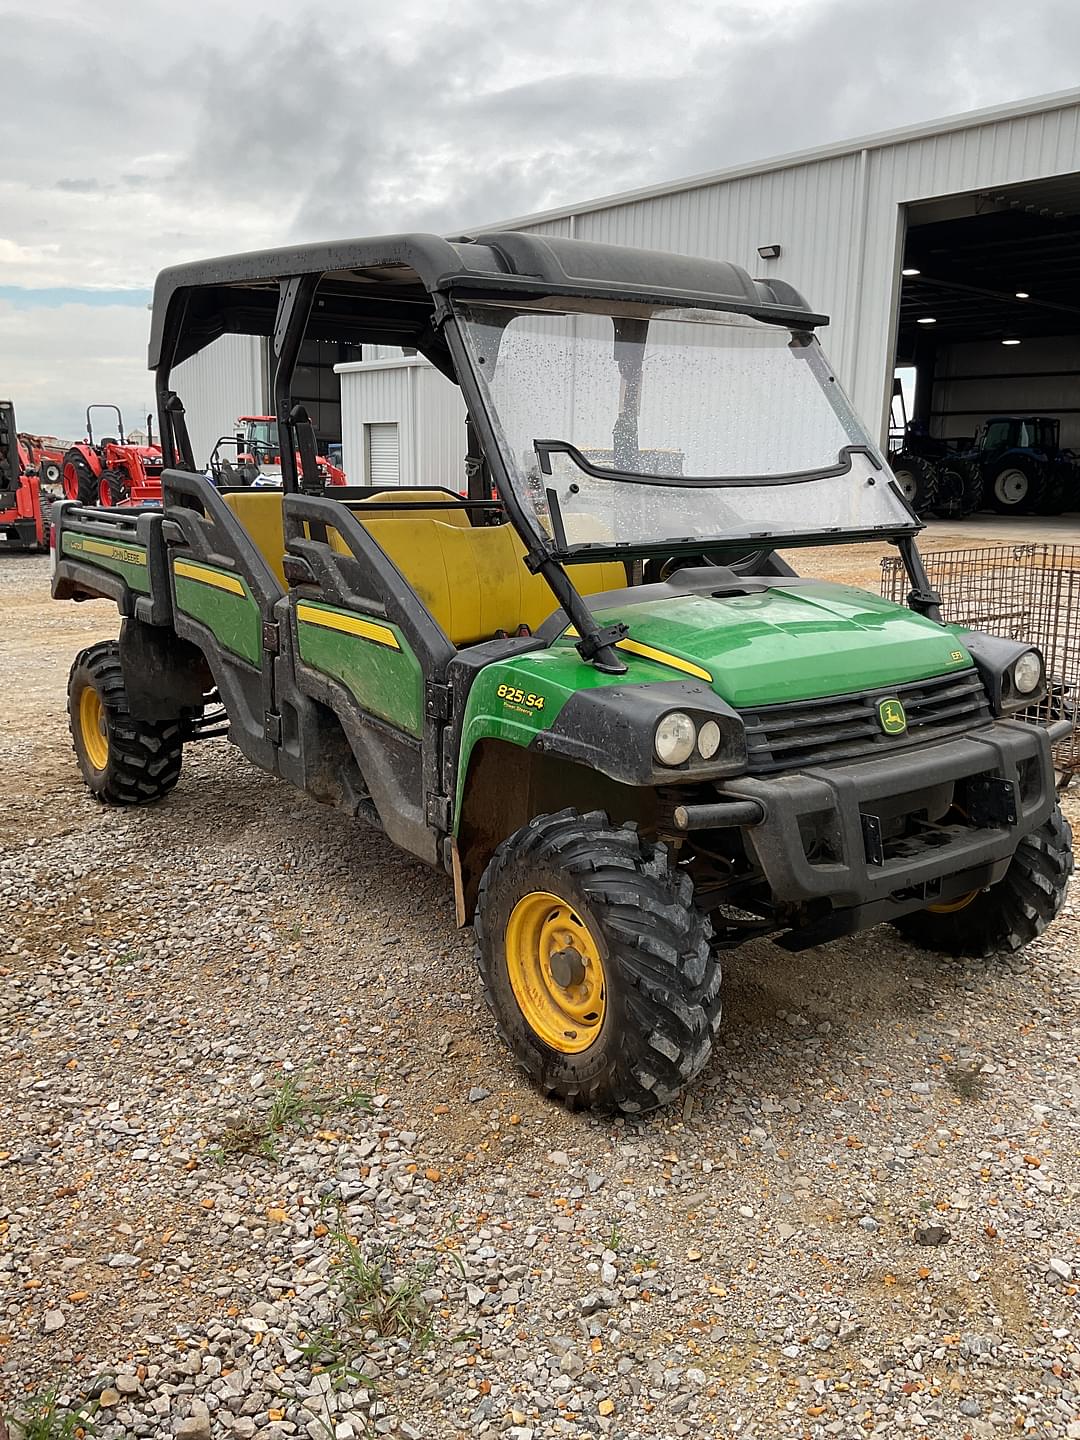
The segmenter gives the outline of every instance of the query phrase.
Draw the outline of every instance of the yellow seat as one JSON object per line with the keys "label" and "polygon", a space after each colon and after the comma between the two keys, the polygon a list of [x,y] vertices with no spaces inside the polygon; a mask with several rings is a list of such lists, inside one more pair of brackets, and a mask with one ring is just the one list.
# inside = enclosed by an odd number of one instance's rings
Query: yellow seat
{"label": "yellow seat", "polygon": [[[385,505],[392,503],[401,507],[418,504],[449,503],[453,497],[446,492],[432,489],[402,489],[379,492],[361,501],[343,502],[356,513],[362,506],[373,504]],[[443,523],[465,527],[470,525],[469,513],[462,507],[429,512],[432,518],[439,518]],[[380,518],[389,512],[381,511]]]}
{"label": "yellow seat", "polygon": [[[555,599],[543,578],[530,573],[524,563],[525,547],[511,526],[474,527],[428,515],[396,516],[380,513],[365,519],[360,501],[352,513],[395,564],[453,644],[461,646],[491,638],[501,629],[512,635],[522,623],[535,630],[556,607]],[[281,560],[284,549],[280,492],[250,491],[223,496],[285,589]],[[625,585],[625,571],[617,561],[574,566],[573,578],[581,594],[593,594]],[[339,532],[328,530],[329,544],[340,553],[350,553]]]}
{"label": "yellow seat", "polygon": [[272,571],[283,589],[288,589],[283,570],[284,540],[282,508],[283,492],[271,489],[246,489],[221,495],[223,502],[235,514],[241,525]]}

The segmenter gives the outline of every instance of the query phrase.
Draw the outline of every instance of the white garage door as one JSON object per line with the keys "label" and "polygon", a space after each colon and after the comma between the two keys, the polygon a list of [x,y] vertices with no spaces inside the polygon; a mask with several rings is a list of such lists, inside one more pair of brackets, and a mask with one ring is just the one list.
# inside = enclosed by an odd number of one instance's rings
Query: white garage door
{"label": "white garage door", "polygon": [[399,428],[397,422],[365,423],[365,443],[367,466],[367,484],[375,486],[398,486],[400,482],[399,447]]}

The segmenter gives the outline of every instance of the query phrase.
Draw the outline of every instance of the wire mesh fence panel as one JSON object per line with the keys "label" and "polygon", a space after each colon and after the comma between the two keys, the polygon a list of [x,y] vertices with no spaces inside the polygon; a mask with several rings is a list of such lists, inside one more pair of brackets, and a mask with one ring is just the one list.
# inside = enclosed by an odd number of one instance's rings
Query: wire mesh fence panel
{"label": "wire mesh fence panel", "polygon": [[[1049,681],[1045,699],[1022,716],[1042,724],[1070,717],[1072,732],[1055,747],[1055,763],[1067,775],[1080,770],[1080,546],[1034,543],[1011,546],[989,546],[927,552],[922,556],[931,585],[941,595],[944,622],[1030,643],[1043,651]],[[909,580],[899,556],[882,560],[881,594],[898,602],[905,601]]]}

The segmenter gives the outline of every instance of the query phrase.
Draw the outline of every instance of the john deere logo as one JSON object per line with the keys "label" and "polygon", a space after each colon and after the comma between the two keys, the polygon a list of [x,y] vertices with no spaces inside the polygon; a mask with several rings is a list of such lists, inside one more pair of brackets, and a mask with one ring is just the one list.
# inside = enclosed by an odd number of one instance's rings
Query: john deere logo
{"label": "john deere logo", "polygon": [[889,698],[880,702],[878,708],[879,718],[883,731],[889,735],[898,735],[904,733],[907,728],[907,717],[901,702],[895,698]]}

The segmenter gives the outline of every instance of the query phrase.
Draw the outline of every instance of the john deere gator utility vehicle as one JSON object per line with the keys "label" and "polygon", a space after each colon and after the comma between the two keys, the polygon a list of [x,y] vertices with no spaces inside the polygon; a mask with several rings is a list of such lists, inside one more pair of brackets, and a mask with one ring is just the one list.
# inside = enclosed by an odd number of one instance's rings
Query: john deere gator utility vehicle
{"label": "john deere gator utility vehicle", "polygon": [[[641,1111],[670,1100],[707,1064],[720,1018],[721,951],[758,935],[797,949],[888,921],[917,943],[948,953],[1021,947],[1060,909],[1072,863],[1069,832],[1056,803],[1049,731],[1016,717],[1044,691],[1044,661],[1032,647],[942,625],[915,542],[919,524],[843,394],[813,333],[823,322],[787,283],[754,280],[733,264],[515,233],[491,233],[466,241],[411,234],[232,257],[165,270],[155,288],[151,344],[165,462],[162,509],[138,511],[59,506],[55,597],[113,597],[124,615],[120,639],[83,650],[70,673],[70,715],[81,773],[94,794],[117,805],[159,800],[178,782],[183,744],[215,729],[221,704],[231,739],[253,763],[359,818],[451,876],[460,923],[474,923],[479,966],[499,1031],[530,1076],[566,1101]],[[303,337],[414,347],[462,389],[471,423],[462,476],[431,476],[429,488],[380,493],[323,485],[310,420],[290,390]],[[283,490],[219,489],[198,474],[172,369],[229,331],[272,337]],[[911,580],[906,608],[846,586],[799,578],[777,552],[863,541],[897,546]],[[641,584],[645,562],[666,560],[666,579]]]}

